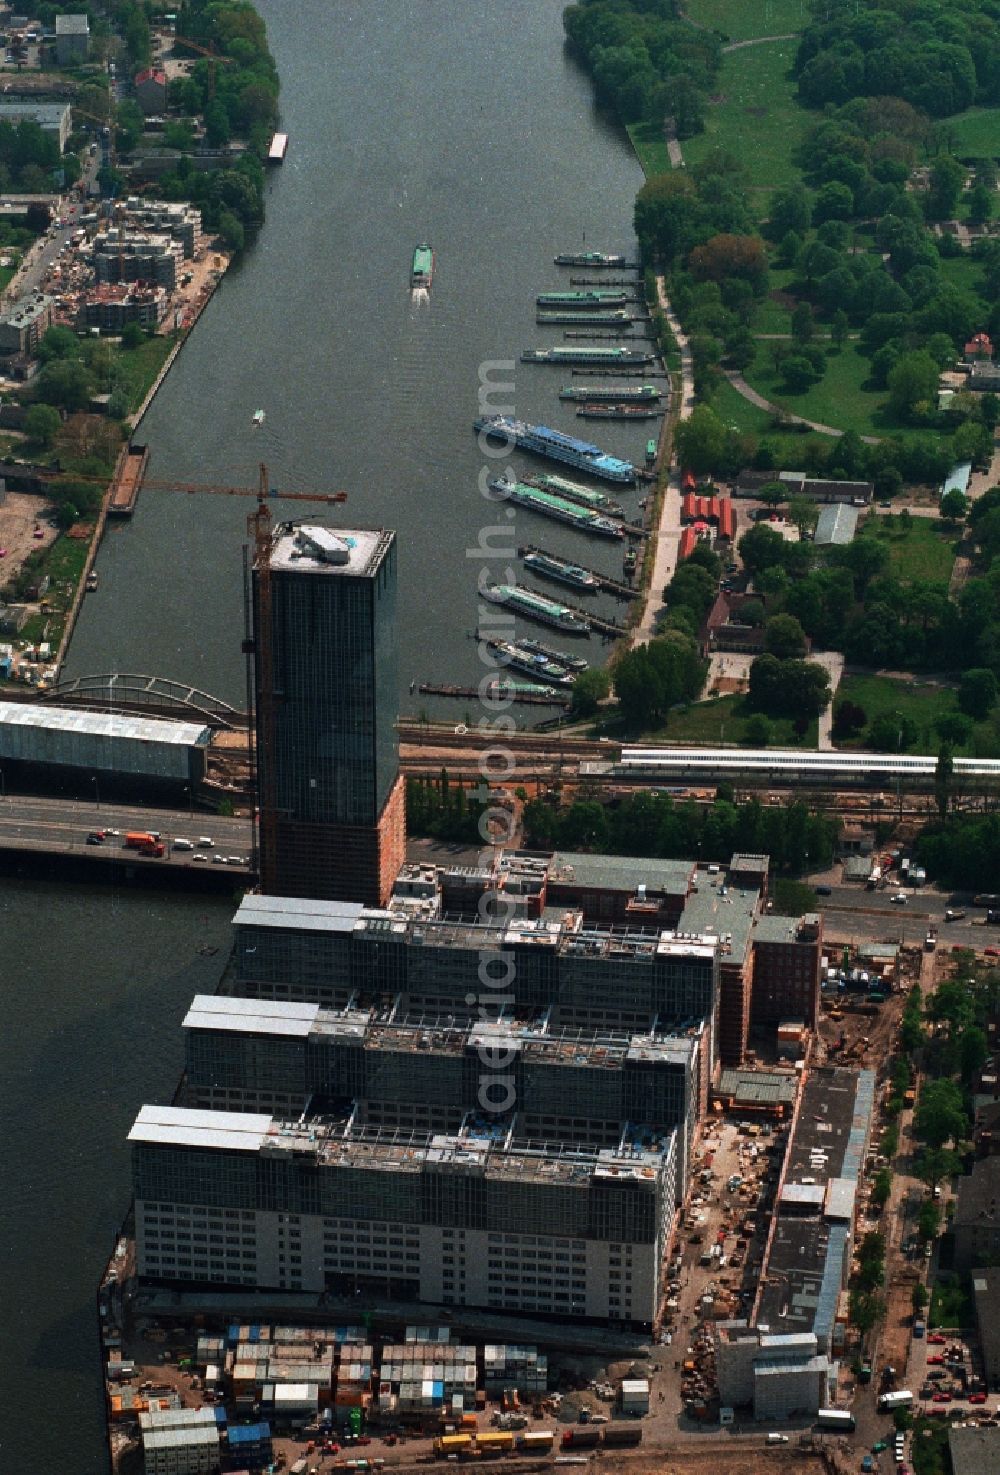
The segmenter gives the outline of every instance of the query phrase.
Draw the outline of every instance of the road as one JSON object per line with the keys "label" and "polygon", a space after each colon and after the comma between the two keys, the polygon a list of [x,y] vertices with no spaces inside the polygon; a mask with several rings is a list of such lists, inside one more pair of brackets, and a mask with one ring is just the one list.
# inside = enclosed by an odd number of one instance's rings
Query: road
{"label": "road", "polygon": [[[88,154],[84,160],[81,182],[85,189],[79,196],[71,191],[64,195],[58,214],[46,233],[38,238],[26,256],[22,265],[5,290],[4,299],[9,302],[22,298],[41,288],[42,282],[79,225],[79,216],[94,208],[88,200],[86,191],[95,178],[99,165],[99,157]],[[65,221],[64,225],[56,225],[55,220]]]}
{"label": "road", "polygon": [[892,903],[890,898],[901,889],[891,885],[882,891],[868,891],[856,885],[832,887],[830,897],[821,896],[818,902],[824,913],[826,935],[839,938],[864,937],[876,934],[890,934],[904,943],[921,945],[931,921],[938,926],[938,947],[960,946],[981,950],[986,946],[1000,946],[1000,926],[983,926],[985,909],[968,906],[965,919],[947,924],[944,913],[951,903],[947,895],[933,888],[906,891],[907,902],[902,905]]}
{"label": "road", "polygon": [[[204,869],[207,864],[215,868],[214,855],[239,856],[241,864],[229,867],[242,876],[250,873],[251,839],[249,818],[208,817],[180,810],[13,795],[0,796],[0,850],[19,850],[73,856],[105,862],[118,858],[123,864]],[[167,847],[167,855],[161,860],[152,860],[124,848],[123,839],[128,830],[158,831]],[[109,835],[103,845],[87,845],[87,834],[100,830],[120,829],[121,837]],[[194,850],[175,850],[172,843],[178,838],[190,839],[196,846]],[[214,846],[197,846],[198,839],[211,836]],[[209,862],[193,860],[196,854],[209,855]]]}

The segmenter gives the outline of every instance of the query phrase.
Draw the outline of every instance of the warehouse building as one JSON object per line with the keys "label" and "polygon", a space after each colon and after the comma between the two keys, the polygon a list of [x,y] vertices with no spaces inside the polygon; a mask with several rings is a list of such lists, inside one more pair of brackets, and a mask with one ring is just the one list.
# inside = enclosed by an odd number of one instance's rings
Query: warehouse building
{"label": "warehouse building", "polygon": [[700,1111],[703,1023],[675,1033],[640,1036],[563,1033],[551,1030],[545,1020],[528,1026],[509,1019],[458,1025],[453,1018],[408,1020],[395,1009],[326,1011],[315,1005],[198,995],[186,1017],[186,1101],[195,1108],[275,1112],[295,1119],[311,1104],[350,1101],[352,1119],[374,1128],[459,1132],[465,1120],[483,1113],[532,1140],[614,1148],[620,1142],[623,1121],[678,1129],[679,1181],[683,1182]]}
{"label": "warehouse building", "polygon": [[0,701],[0,764],[22,765],[36,775],[82,775],[128,781],[138,779],[153,785],[196,787],[205,778],[211,733],[210,727],[165,719],[86,711],[39,704]]}
{"label": "warehouse building", "polygon": [[139,1277],[180,1285],[213,1283],[310,1292],[349,1293],[646,1326],[655,1318],[661,1290],[661,1271],[675,1204],[676,1134],[636,1137],[626,1128],[616,1149],[559,1148],[536,1144],[479,1125],[454,1134],[373,1131],[331,1114],[282,1123],[266,1114],[214,1112],[145,1106],[131,1129]]}

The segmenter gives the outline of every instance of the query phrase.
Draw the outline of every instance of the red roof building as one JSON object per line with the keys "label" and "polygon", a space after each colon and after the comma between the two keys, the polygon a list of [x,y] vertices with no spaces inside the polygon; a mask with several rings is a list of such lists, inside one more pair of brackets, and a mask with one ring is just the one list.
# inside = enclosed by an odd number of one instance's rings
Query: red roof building
{"label": "red roof building", "polygon": [[717,529],[717,537],[732,542],[735,532],[735,519],[731,499],[714,496],[708,497],[687,493],[682,498],[681,518],[683,523],[703,522],[715,525]]}
{"label": "red roof building", "polygon": [[978,332],[964,346],[964,358],[967,363],[992,360],[994,353],[993,345],[988,335],[984,332]]}
{"label": "red roof building", "polygon": [[693,526],[687,526],[682,532],[679,544],[678,553],[678,561],[682,561],[690,556],[696,546],[698,539],[696,531]]}

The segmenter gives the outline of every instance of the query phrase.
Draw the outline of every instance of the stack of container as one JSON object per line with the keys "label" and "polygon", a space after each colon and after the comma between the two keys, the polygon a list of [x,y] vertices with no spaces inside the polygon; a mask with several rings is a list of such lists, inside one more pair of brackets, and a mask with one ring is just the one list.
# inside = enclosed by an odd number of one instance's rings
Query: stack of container
{"label": "stack of container", "polygon": [[451,1337],[451,1330],[447,1327],[429,1327],[412,1325],[406,1327],[404,1340],[406,1344],[419,1343],[426,1343],[449,1344]]}
{"label": "stack of container", "polygon": [[474,1409],[477,1377],[475,1348],[471,1346],[453,1346],[445,1340],[408,1341],[401,1345],[386,1344],[383,1350],[379,1387],[379,1411],[392,1407],[392,1397],[399,1413],[420,1414],[448,1411],[460,1414],[463,1409]]}
{"label": "stack of container", "polygon": [[548,1383],[548,1370],[547,1355],[539,1354],[536,1346],[516,1344],[487,1344],[484,1349],[484,1382],[488,1396],[500,1395],[506,1388],[515,1388],[521,1393],[529,1397],[545,1394]]}
{"label": "stack of container", "polygon": [[196,1365],[203,1368],[211,1364],[222,1366],[225,1360],[226,1342],[223,1337],[203,1335],[198,1336],[195,1359]]}
{"label": "stack of container", "polygon": [[260,1470],[270,1465],[273,1453],[270,1425],[266,1421],[253,1424],[230,1426],[227,1433],[227,1439],[222,1448],[222,1471]]}
{"label": "stack of container", "polygon": [[336,1371],[336,1389],[335,1400],[339,1421],[347,1416],[346,1411],[352,1408],[360,1408],[366,1415],[371,1405],[371,1389],[373,1366],[373,1348],[368,1342],[344,1342],[340,1347]]}

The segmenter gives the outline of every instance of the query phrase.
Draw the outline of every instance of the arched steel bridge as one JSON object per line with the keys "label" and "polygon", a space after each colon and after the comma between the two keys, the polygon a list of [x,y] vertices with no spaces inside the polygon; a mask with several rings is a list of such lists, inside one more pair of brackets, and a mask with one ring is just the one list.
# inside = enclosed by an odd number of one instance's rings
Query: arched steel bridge
{"label": "arched steel bridge", "polygon": [[200,721],[215,728],[239,729],[246,727],[247,715],[218,698],[189,684],[154,675],[116,672],[65,678],[33,694],[33,699],[59,705],[78,706],[89,710],[141,712],[178,719]]}

